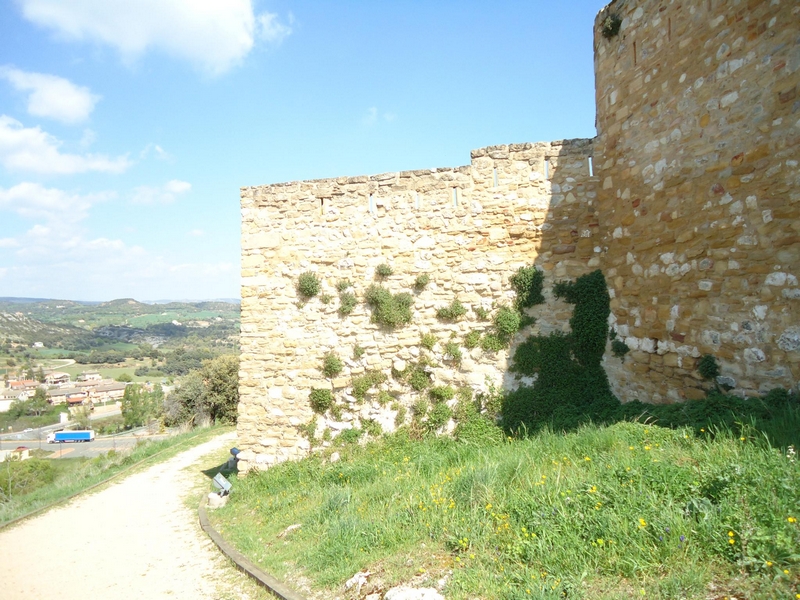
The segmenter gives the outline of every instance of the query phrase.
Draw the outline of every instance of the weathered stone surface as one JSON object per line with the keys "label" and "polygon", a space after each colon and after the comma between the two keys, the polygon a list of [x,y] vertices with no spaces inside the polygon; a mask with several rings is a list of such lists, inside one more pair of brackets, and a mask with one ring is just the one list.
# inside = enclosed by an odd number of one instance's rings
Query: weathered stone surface
{"label": "weathered stone surface", "polygon": [[[534,263],[546,273],[546,303],[530,312],[538,319],[533,333],[567,330],[571,308],[552,297],[551,284],[601,268],[606,275],[612,300],[611,325],[631,349],[625,360],[605,360],[612,388],[621,399],[661,402],[704,397],[694,365],[702,354],[714,354],[739,394],[753,394],[767,386],[793,386],[800,378],[800,169],[798,161],[800,61],[796,40],[800,9],[795,2],[748,2],[732,13],[729,3],[666,3],[660,0],[615,1],[597,15],[594,38],[598,136],[594,139],[496,146],[473,150],[469,166],[242,188],[242,316],[240,394],[240,470],[269,465],[308,453],[309,442],[299,430],[314,417],[307,400],[311,388],[332,388],[320,371],[321,358],[331,349],[347,361],[332,387],[349,412],[340,419],[318,419],[318,427],[337,432],[361,425],[362,416],[393,428],[396,410],[376,402],[378,391],[390,392],[407,408],[419,396],[392,378],[392,367],[413,365],[422,356],[437,362],[432,382],[483,390],[488,383],[516,385],[504,374],[509,353],[469,352],[469,368],[442,361],[444,344],[491,325],[478,319],[473,309],[512,303],[508,279],[519,266]],[[383,283],[393,292],[411,292],[415,276],[429,274],[431,284],[414,294],[412,323],[394,332],[370,322],[370,310],[360,303],[349,316],[338,316],[337,281],[348,279],[360,298],[381,262],[390,264],[395,272]],[[380,370],[389,378],[368,395],[369,417],[349,391],[351,379],[370,370]],[[298,274],[315,271],[333,302],[300,302],[295,288]],[[436,311],[456,298],[469,308],[456,324],[437,320]],[[617,12],[625,24],[619,35],[607,40],[598,32],[609,11]],[[422,334],[433,333],[438,341],[433,353],[419,347]],[[366,350],[362,358],[351,358],[356,345]]]}

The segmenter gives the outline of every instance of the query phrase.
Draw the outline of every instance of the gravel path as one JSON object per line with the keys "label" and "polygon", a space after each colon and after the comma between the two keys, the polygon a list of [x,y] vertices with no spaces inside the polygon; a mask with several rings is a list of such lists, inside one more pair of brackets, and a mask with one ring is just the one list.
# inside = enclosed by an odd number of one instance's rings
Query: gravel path
{"label": "gravel path", "polygon": [[244,576],[232,568],[198,526],[196,509],[186,506],[185,498],[200,485],[207,485],[207,480],[198,467],[187,469],[205,455],[232,445],[236,433],[228,433],[124,479],[99,492],[80,497],[63,507],[53,510],[0,533],[0,596],[5,600],[38,598],[135,600],[159,598],[215,599],[248,597],[242,588]]}

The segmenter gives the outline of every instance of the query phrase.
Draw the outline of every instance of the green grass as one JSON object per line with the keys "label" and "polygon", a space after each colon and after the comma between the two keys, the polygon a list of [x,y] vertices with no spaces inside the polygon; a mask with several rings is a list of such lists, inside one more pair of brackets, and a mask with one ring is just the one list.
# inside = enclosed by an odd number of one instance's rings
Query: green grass
{"label": "green grass", "polygon": [[[155,460],[165,460],[190,447],[197,445],[225,432],[230,431],[231,427],[222,426],[194,430],[157,441],[147,441],[139,443],[129,452],[111,452],[92,459],[52,459],[56,474],[55,480],[51,483],[37,487],[27,494],[13,495],[9,501],[5,494],[0,494],[0,525],[35,510],[51,505],[91,486],[105,481],[134,464],[163,451]],[[0,464],[4,470],[8,465]]]}
{"label": "green grass", "polygon": [[[338,448],[342,460],[331,464],[318,455],[296,463],[285,463],[237,481],[229,504],[211,516],[219,530],[250,558],[278,577],[300,570],[319,589],[341,594],[343,582],[359,570],[369,569],[388,586],[427,575],[429,586],[452,570],[444,594],[450,599],[589,598],[720,598],[727,597],[794,598],[800,584],[800,467],[786,452],[771,447],[765,434],[746,426],[742,433],[667,428],[623,421],[610,426],[586,425],[568,434],[543,430],[529,437],[490,446],[460,443],[446,438],[411,439],[402,432],[367,445]],[[297,522],[303,527],[282,539],[275,536]]]}

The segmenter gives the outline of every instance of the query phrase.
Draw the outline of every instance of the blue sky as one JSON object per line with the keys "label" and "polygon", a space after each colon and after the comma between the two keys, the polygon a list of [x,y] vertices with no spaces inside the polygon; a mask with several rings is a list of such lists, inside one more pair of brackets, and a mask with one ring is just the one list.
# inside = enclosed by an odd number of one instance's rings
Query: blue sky
{"label": "blue sky", "polygon": [[9,0],[0,5],[0,295],[92,300],[132,297],[140,300],[239,297],[239,187],[284,181],[469,164],[469,150],[488,145],[594,136],[592,25],[604,0],[488,2],[346,2],[290,0]]}

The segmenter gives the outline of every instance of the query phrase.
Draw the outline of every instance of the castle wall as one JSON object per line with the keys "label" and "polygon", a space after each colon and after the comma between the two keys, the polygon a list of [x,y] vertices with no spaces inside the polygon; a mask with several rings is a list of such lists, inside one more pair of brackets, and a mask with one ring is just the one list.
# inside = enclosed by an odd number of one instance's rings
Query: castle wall
{"label": "castle wall", "polygon": [[[479,392],[490,385],[512,387],[518,383],[506,374],[507,352],[490,353],[462,348],[464,359],[459,367],[448,362],[442,353],[445,342],[460,341],[472,329],[486,330],[491,322],[479,320],[474,308],[491,308],[514,301],[508,279],[520,266],[535,263],[546,272],[548,285],[559,279],[578,276],[599,266],[599,222],[595,212],[597,179],[589,175],[592,146],[590,139],[559,142],[490,147],[473,151],[470,166],[300,182],[242,188],[242,305],[239,431],[242,470],[305,454],[310,444],[299,430],[314,418],[307,399],[311,388],[332,389],[347,407],[339,422],[330,417],[317,419],[318,434],[326,427],[334,433],[370,417],[391,431],[397,411],[377,403],[374,392],[363,405],[356,402],[349,390],[353,377],[377,369],[390,377],[381,388],[398,396],[399,403],[408,408],[419,395],[391,378],[392,367],[403,367],[427,353],[436,364],[433,370],[434,385],[468,386]],[[359,298],[375,278],[375,266],[387,262],[395,273],[384,282],[391,291],[415,293],[412,324],[392,330],[370,322],[370,310],[361,302],[350,316],[339,316],[337,282],[348,278]],[[566,328],[572,307],[551,300],[546,310],[537,306],[531,313],[539,317],[534,332]],[[320,296],[303,303],[296,289],[298,276],[307,270],[316,273],[331,301],[325,305]],[[345,370],[331,382],[320,371],[324,353],[333,350],[345,361]],[[457,299],[469,308],[467,315],[455,323],[438,320],[435,311]],[[419,346],[422,333],[435,333],[438,343],[432,354]],[[430,275],[430,283],[422,292],[413,292],[414,278],[423,273]],[[366,349],[362,358],[352,358],[355,345]]]}
{"label": "castle wall", "polygon": [[[692,2],[673,0],[616,0],[598,15],[595,26],[595,54],[597,121],[595,161],[600,179],[599,210],[604,220],[604,271],[614,294],[612,308],[618,334],[634,349],[624,363],[612,363],[611,378],[619,397],[664,402],[704,396],[694,370],[696,358],[707,353],[719,358],[725,383],[745,395],[800,381],[800,161],[800,3],[792,0],[705,0]],[[619,34],[607,40],[601,33],[602,23],[610,13],[623,18]]]}
{"label": "castle wall", "polygon": [[[352,378],[374,369],[389,376],[380,389],[396,395],[398,406],[410,407],[419,396],[390,375],[426,355],[433,363],[434,385],[468,386],[479,392],[492,385],[509,389],[521,384],[507,373],[508,350],[494,354],[462,347],[464,361],[456,366],[443,355],[444,344],[490,326],[475,311],[513,302],[508,276],[531,262],[546,273],[546,304],[528,310],[538,323],[519,336],[567,329],[571,307],[552,299],[551,284],[601,268],[610,286],[613,328],[632,350],[623,361],[607,352],[603,362],[615,393],[624,401],[671,402],[704,397],[704,385],[696,371],[697,358],[710,353],[722,364],[722,383],[747,396],[800,381],[800,94],[800,3],[795,0],[615,0],[599,14],[594,26],[598,137],[592,140],[498,146],[473,151],[470,166],[242,188],[242,315],[239,426],[242,471],[307,454],[310,442],[300,433],[313,419],[307,396],[312,388],[331,389],[345,408],[340,416],[317,417],[317,436],[326,429],[335,433],[373,418],[389,431],[395,426],[396,408],[379,404],[375,389],[362,405],[352,396]],[[412,323],[392,331],[370,322],[370,311],[361,303],[349,317],[338,315],[337,281],[349,279],[359,297],[375,279],[375,268],[385,262],[395,271],[384,284],[393,292],[412,291],[415,276],[428,273],[432,283],[415,295]],[[313,270],[332,301],[300,300],[296,287],[299,274]],[[344,372],[331,382],[320,371],[324,354],[333,349],[345,362]],[[456,323],[439,320],[435,311],[458,298],[470,311]],[[600,31],[610,13],[622,18],[619,34],[607,39]],[[438,340],[433,353],[420,347],[421,335],[432,332]],[[356,344],[366,351],[359,360],[351,357]]]}

